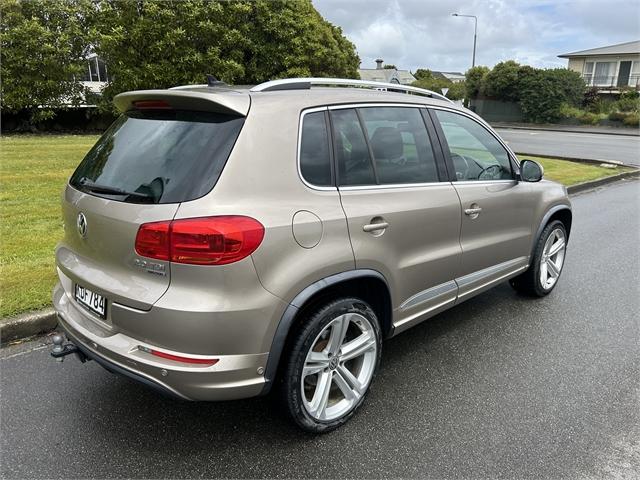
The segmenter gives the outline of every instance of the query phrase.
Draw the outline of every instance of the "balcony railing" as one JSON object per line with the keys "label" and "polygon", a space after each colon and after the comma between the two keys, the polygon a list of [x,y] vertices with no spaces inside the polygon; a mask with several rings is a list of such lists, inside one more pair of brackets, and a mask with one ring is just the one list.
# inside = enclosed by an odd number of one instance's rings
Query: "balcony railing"
{"label": "balcony railing", "polygon": [[619,82],[619,75],[608,76],[589,74],[582,74],[583,78],[588,86],[593,86],[605,89],[618,89],[624,87],[631,87],[640,90],[640,74],[629,75],[627,82]]}

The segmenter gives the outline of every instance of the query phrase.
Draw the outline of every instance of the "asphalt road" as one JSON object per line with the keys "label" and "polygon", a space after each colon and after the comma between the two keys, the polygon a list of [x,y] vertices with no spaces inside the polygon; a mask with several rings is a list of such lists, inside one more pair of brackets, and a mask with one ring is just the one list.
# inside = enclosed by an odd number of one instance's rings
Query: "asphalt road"
{"label": "asphalt road", "polygon": [[631,165],[640,166],[640,136],[597,134],[577,132],[563,132],[536,130],[512,129],[505,129],[499,128],[495,130],[509,145],[514,152],[544,155],[601,160],[615,160]]}
{"label": "asphalt road", "polygon": [[506,283],[420,325],[384,344],[382,367],[365,406],[345,427],[324,436],[305,435],[287,422],[273,399],[263,398],[227,403],[192,403],[170,400],[126,379],[109,374],[93,362],[82,365],[74,359],[55,364],[41,340],[1,350],[1,474],[3,478],[69,477],[255,477],[371,478],[378,477],[479,478],[636,478],[640,469],[640,362],[638,313],[640,309],[640,254],[639,181],[626,181],[573,197],[575,217],[564,274],[556,290],[546,299],[534,300],[516,295]]}

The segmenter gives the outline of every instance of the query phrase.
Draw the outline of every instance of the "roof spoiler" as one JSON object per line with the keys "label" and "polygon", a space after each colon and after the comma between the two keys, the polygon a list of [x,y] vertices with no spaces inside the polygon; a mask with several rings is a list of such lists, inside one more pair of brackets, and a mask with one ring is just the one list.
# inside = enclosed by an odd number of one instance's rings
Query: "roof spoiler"
{"label": "roof spoiler", "polygon": [[238,116],[246,116],[249,110],[250,98],[248,94],[229,91],[223,93],[211,92],[179,90],[142,90],[123,93],[115,96],[113,101],[118,111],[125,112],[136,108],[133,102],[142,101],[158,101],[168,104],[170,108],[177,110],[203,111],[228,114]]}

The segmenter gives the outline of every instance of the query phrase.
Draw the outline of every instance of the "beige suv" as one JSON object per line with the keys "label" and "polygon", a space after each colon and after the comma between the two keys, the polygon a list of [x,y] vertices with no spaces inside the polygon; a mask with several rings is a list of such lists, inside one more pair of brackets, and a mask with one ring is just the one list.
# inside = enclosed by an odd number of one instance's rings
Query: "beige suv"
{"label": "beige suv", "polygon": [[216,84],[124,93],[114,99],[121,115],[93,147],[72,176],[62,196],[65,236],[56,251],[58,283],[52,300],[69,343],[57,337],[52,355],[61,358],[72,353],[185,400],[235,399],[266,394],[276,384],[295,423],[314,433],[331,430],[347,421],[362,404],[379,367],[383,341],[508,279],[518,292],[543,297],[555,287],[562,270],[572,217],[566,190],[559,184],[542,180],[542,169],[536,162],[519,160],[480,117],[433,92],[405,86],[348,80],[307,78],[271,81],[244,91]]}

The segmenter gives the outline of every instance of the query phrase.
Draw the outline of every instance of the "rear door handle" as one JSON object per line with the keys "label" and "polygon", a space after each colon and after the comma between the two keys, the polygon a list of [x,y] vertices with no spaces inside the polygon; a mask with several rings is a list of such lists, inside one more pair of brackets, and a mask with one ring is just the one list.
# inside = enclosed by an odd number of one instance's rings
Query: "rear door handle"
{"label": "rear door handle", "polygon": [[389,227],[389,223],[387,222],[378,222],[380,223],[375,223],[367,224],[363,226],[363,231],[366,232],[372,232],[380,230],[383,230]]}

